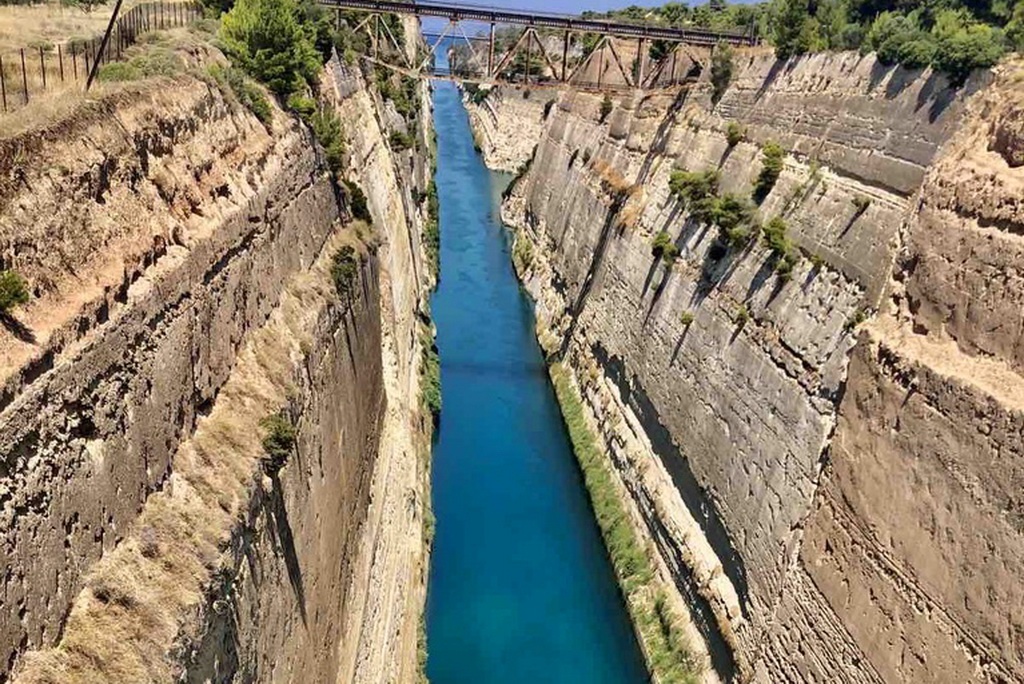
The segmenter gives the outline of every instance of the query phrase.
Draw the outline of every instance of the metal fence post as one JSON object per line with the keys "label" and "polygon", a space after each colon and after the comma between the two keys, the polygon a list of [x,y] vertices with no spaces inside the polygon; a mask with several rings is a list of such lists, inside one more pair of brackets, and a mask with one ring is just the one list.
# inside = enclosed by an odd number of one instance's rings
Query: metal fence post
{"label": "metal fence post", "polygon": [[21,62],[23,81],[23,85],[24,103],[28,105],[29,99],[29,94],[27,80],[27,74],[24,51],[23,47],[20,51]]}
{"label": "metal fence post", "polygon": [[6,88],[5,77],[2,55],[0,55],[0,96],[2,96],[3,109],[6,113],[8,107],[7,106]]}
{"label": "metal fence post", "polygon": [[43,89],[46,90],[47,86],[46,73],[45,64],[44,49],[40,44],[39,49],[40,64],[42,79]]}
{"label": "metal fence post", "polygon": [[71,52],[72,56],[73,66],[73,77],[77,82],[77,53],[76,49],[72,46]]}
{"label": "metal fence post", "polygon": [[[102,53],[103,48],[108,46],[110,34],[118,17],[123,0],[117,0],[112,14],[101,43],[100,49]],[[88,91],[98,71],[99,62],[98,61],[93,64],[93,68],[89,75],[86,85],[86,90]]]}
{"label": "metal fence post", "polygon": [[59,69],[59,73],[62,84],[65,80],[62,49],[61,43],[58,43],[57,48],[58,53]]}

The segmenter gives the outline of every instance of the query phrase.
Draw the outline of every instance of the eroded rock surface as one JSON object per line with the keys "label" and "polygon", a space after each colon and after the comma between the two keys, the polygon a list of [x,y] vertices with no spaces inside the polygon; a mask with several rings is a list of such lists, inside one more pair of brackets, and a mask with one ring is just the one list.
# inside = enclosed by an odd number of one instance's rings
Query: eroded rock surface
{"label": "eroded rock surface", "polygon": [[[504,213],[516,232],[518,269],[537,302],[539,335],[544,346],[570,363],[592,406],[607,444],[671,580],[688,603],[709,660],[723,677],[770,682],[1014,681],[1021,678],[1019,612],[1020,505],[1019,402],[1019,332],[1021,311],[1014,260],[1021,234],[1021,182],[1015,160],[1018,66],[975,76],[962,89],[950,89],[941,76],[887,67],[859,54],[818,55],[784,63],[740,52],[733,84],[713,107],[707,83],[679,94],[623,98],[601,123],[599,96],[565,93],[548,116],[528,174],[505,202]],[[780,215],[803,257],[788,279],[776,273],[775,258],[762,240],[732,249],[719,241],[716,228],[698,224],[667,190],[672,169],[720,171],[721,191],[749,197],[768,141],[780,143],[787,153],[779,180],[757,208],[763,221]],[[666,231],[681,253],[667,262],[652,254],[653,237]],[[730,124],[744,132],[734,146],[725,137]],[[622,426],[639,425],[643,435],[631,441]]]}
{"label": "eroded rock surface", "polygon": [[[267,127],[218,86],[188,76],[126,90],[50,130],[0,142],[5,173],[0,185],[0,238],[5,268],[16,268],[34,288],[33,301],[5,324],[0,352],[4,386],[0,409],[0,528],[6,548],[0,568],[0,655],[6,664],[0,679],[20,682],[143,681],[404,681],[416,676],[417,627],[424,597],[427,420],[420,416],[418,397],[421,327],[418,317],[430,278],[422,257],[420,196],[427,186],[429,164],[388,148],[388,109],[359,73],[332,63],[324,81],[350,135],[349,179],[365,188],[374,226],[351,224],[348,210],[309,129],[277,107]],[[268,462],[261,442],[266,417],[282,411],[297,429],[296,448],[283,463]],[[331,276],[332,258],[344,246],[354,247],[358,265],[346,297],[338,293]],[[420,136],[429,134],[429,110],[421,105]],[[377,626],[350,640],[353,623]]]}

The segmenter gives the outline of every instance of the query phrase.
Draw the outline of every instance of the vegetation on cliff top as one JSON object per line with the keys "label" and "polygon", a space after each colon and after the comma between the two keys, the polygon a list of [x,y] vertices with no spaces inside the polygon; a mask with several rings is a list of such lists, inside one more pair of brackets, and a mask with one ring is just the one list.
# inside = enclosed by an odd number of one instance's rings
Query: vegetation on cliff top
{"label": "vegetation on cliff top", "polygon": [[701,669],[690,652],[688,644],[669,606],[651,565],[647,550],[637,536],[632,519],[626,510],[612,474],[612,469],[587,421],[583,401],[572,381],[569,372],[560,364],[555,364],[549,370],[574,452],[578,460],[594,512],[632,619],[643,642],[650,669],[661,684],[694,684],[698,682]]}
{"label": "vegetation on cliff top", "polygon": [[[1008,50],[1024,51],[1024,0],[817,0],[772,0],[751,4],[714,1],[694,7],[674,1],[653,9],[634,6],[600,15],[629,21],[681,27],[696,26],[725,30],[755,30],[773,44],[780,58],[828,50],[860,50],[864,53],[875,51],[884,64],[899,64],[912,68],[931,66],[950,75],[954,83],[962,82],[972,68],[991,66]],[[653,58],[665,47],[656,44],[651,47]]]}

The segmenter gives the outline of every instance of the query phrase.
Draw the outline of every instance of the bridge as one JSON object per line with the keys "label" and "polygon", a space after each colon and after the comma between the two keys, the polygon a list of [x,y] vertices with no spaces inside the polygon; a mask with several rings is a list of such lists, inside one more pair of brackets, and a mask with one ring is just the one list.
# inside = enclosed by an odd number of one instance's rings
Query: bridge
{"label": "bridge", "polygon": [[[365,14],[355,25],[356,31],[365,30],[371,42],[369,60],[413,77],[430,77],[481,83],[513,83],[530,87],[547,86],[597,90],[649,89],[682,84],[707,63],[710,52],[720,45],[751,46],[760,43],[752,26],[746,31],[719,31],[697,27],[674,27],[591,18],[572,15],[442,2],[417,2],[413,0],[318,0],[323,6],[337,10],[340,23],[342,11]],[[425,32],[427,53],[410,60],[384,20],[389,14],[447,21],[441,32]],[[449,47],[444,66],[436,64],[437,51],[442,44]]]}

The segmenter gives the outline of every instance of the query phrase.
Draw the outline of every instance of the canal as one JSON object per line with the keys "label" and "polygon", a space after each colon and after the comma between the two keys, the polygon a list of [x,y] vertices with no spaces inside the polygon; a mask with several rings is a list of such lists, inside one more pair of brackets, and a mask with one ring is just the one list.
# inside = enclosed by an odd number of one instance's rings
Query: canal
{"label": "canal", "polygon": [[534,337],[532,309],[512,270],[509,243],[498,216],[499,192],[506,179],[488,171],[474,147],[468,119],[455,86],[437,82],[434,95],[438,150],[437,184],[440,203],[442,281],[432,301],[442,365],[443,415],[433,457],[433,504],[437,522],[430,572],[427,613],[428,674],[432,684],[539,684],[544,683],[641,684],[648,679],[547,375],[541,352]]}

